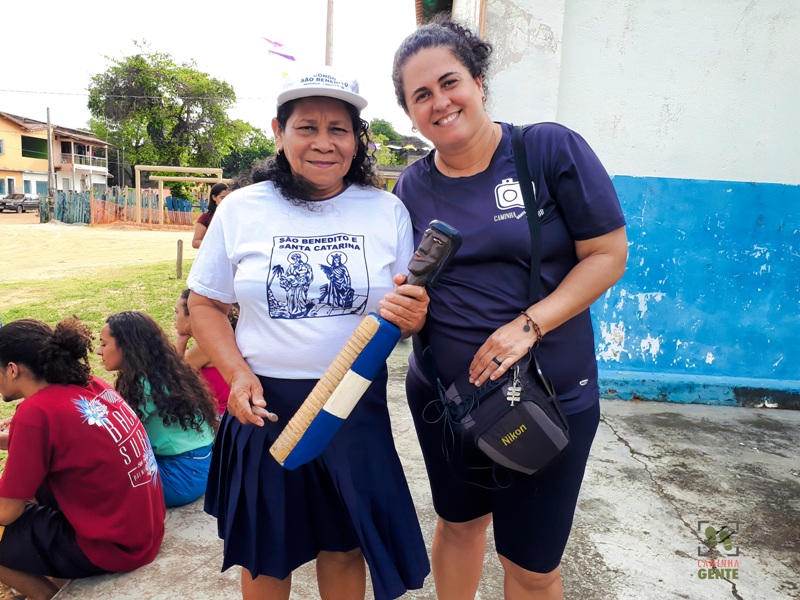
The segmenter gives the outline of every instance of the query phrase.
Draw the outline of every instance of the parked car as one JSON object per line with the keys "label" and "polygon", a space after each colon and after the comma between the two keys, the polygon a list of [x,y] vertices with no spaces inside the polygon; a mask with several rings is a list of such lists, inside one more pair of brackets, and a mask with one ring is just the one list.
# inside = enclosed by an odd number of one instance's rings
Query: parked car
{"label": "parked car", "polygon": [[20,193],[15,193],[7,195],[3,198],[0,198],[0,213],[7,210],[22,213],[29,211],[38,212],[40,205],[38,197],[36,196]]}

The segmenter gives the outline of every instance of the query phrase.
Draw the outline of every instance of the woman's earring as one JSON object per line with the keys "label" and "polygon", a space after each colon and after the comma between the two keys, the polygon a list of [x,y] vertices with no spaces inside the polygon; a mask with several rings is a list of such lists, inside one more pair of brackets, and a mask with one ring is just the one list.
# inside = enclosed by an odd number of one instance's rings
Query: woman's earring
{"label": "woman's earring", "polygon": [[418,129],[414,126],[413,125],[411,129],[413,133],[418,133]]}

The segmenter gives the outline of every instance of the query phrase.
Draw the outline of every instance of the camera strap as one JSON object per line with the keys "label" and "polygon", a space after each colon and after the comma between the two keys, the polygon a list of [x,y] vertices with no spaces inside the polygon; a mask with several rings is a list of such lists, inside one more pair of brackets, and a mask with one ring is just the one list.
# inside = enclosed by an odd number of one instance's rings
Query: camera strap
{"label": "camera strap", "polygon": [[537,211],[533,185],[528,166],[526,148],[524,140],[524,131],[522,126],[514,125],[512,132],[512,144],[514,160],[518,179],[525,206],[531,241],[531,274],[529,290],[529,297],[533,303],[539,300],[540,287],[541,237],[539,218]]}

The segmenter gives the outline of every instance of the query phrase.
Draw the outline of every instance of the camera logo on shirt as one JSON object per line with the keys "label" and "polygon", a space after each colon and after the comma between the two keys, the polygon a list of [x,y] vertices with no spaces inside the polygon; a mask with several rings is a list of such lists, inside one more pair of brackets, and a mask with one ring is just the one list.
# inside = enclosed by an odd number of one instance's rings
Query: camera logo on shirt
{"label": "camera logo on shirt", "polygon": [[[516,208],[525,208],[524,201],[521,191],[520,184],[512,179],[504,179],[495,188],[495,198],[497,208],[501,210],[506,211]],[[526,215],[524,210],[520,214],[514,213],[503,215],[499,215],[495,217],[495,221],[514,217],[518,219]],[[537,212],[540,218],[545,213],[541,209]],[[534,198],[536,195],[535,184],[532,183],[534,194]]]}

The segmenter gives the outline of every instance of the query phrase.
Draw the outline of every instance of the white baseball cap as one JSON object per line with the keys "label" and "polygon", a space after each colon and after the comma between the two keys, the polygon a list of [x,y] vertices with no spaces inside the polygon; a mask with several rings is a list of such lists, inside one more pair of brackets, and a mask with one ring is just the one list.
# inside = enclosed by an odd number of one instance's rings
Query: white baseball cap
{"label": "white baseball cap", "polygon": [[321,96],[335,98],[351,104],[360,110],[364,109],[368,104],[366,99],[359,94],[359,85],[356,79],[350,78],[328,66],[324,66],[300,71],[289,76],[286,81],[282,92],[278,95],[277,102],[278,107],[288,101],[306,97]]}

